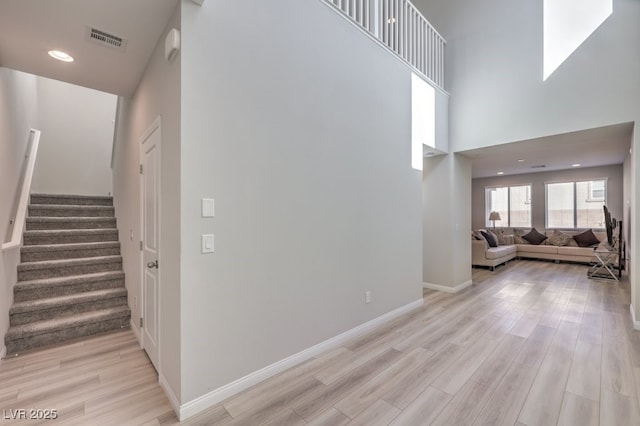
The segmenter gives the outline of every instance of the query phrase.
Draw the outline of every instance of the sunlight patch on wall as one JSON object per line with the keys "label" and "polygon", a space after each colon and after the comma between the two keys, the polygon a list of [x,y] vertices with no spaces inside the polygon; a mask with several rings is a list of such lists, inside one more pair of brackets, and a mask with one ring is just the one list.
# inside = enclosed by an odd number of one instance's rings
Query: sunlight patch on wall
{"label": "sunlight patch on wall", "polygon": [[423,144],[435,149],[435,89],[423,79],[415,74],[412,74],[411,86],[412,90],[412,159],[412,167],[417,170],[423,170]]}
{"label": "sunlight patch on wall", "polygon": [[613,0],[544,0],[543,6],[544,28],[544,53],[543,80],[546,80],[581,44],[613,13]]}

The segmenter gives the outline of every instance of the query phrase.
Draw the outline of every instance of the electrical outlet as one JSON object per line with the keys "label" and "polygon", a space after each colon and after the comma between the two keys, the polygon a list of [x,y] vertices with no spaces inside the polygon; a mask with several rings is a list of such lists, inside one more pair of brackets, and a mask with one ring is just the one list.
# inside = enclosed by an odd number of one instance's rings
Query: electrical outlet
{"label": "electrical outlet", "polygon": [[137,307],[137,296],[133,296],[133,300],[132,305],[133,303],[133,308],[136,309]]}
{"label": "electrical outlet", "polygon": [[365,304],[367,304],[371,303],[371,291],[366,291],[365,294]]}

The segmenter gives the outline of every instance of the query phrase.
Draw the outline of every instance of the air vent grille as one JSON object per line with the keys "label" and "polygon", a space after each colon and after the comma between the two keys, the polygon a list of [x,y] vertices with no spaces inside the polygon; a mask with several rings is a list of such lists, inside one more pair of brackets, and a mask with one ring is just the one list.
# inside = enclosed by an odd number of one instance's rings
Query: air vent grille
{"label": "air vent grille", "polygon": [[540,168],[544,168],[547,166],[543,164],[539,165],[534,165],[530,167],[534,169]]}
{"label": "air vent grille", "polygon": [[126,39],[117,36],[98,29],[87,26],[87,31],[86,35],[88,40],[94,43],[120,51],[124,51],[126,47],[127,41]]}

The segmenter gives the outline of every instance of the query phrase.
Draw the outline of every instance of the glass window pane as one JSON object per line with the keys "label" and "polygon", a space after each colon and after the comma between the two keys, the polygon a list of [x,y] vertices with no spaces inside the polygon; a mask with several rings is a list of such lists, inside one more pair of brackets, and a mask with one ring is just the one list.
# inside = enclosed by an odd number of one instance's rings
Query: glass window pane
{"label": "glass window pane", "polygon": [[505,227],[508,223],[508,187],[503,187],[499,188],[486,188],[486,227],[493,227],[493,221],[488,220],[490,212],[495,211],[500,214],[501,220],[495,222],[495,227]]}
{"label": "glass window pane", "polygon": [[530,185],[520,186],[510,187],[510,227],[531,227],[531,212],[530,189]]}
{"label": "glass window pane", "polygon": [[568,182],[566,183],[561,183],[547,184],[547,228],[574,228],[574,182]]}
{"label": "glass window pane", "polygon": [[579,228],[605,228],[604,219],[603,206],[605,203],[605,197],[606,193],[604,180],[576,182],[576,226]]}

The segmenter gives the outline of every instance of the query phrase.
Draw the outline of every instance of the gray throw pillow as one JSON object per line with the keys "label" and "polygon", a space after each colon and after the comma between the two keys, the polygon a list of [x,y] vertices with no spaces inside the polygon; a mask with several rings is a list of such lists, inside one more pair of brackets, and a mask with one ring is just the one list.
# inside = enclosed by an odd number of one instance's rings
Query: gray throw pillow
{"label": "gray throw pillow", "polygon": [[552,235],[547,239],[547,244],[553,245],[556,246],[564,246],[568,245],[572,238],[573,237],[569,235],[557,230],[554,230]]}
{"label": "gray throw pillow", "polygon": [[539,245],[547,239],[547,237],[539,232],[534,228],[532,228],[532,230],[521,238],[525,240],[534,245]]}
{"label": "gray throw pillow", "polygon": [[593,233],[591,229],[588,230],[581,233],[573,236],[574,241],[575,240],[579,247],[589,247],[600,244],[600,240]]}

